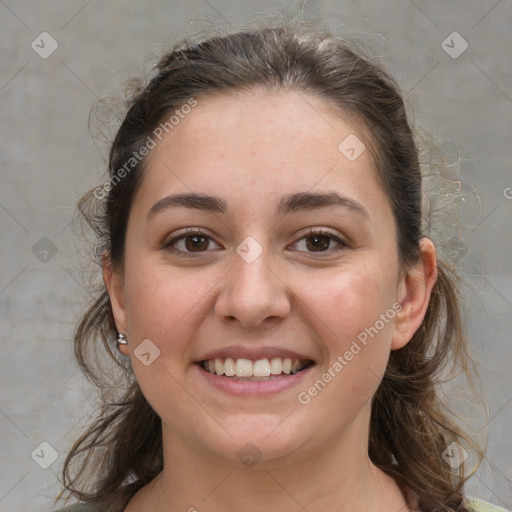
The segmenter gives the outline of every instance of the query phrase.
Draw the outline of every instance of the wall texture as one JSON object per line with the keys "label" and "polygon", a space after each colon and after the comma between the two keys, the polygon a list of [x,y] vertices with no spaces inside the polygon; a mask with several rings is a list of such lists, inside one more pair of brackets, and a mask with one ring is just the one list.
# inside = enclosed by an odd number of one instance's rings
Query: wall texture
{"label": "wall texture", "polygon": [[0,460],[0,511],[52,511],[52,499],[60,489],[56,478],[70,444],[86,421],[94,396],[74,362],[70,340],[75,322],[88,297],[79,265],[85,249],[70,225],[78,196],[102,180],[103,160],[87,130],[89,109],[98,97],[115,92],[122,81],[142,70],[148,54],[159,54],[163,46],[204,27],[203,19],[211,19],[225,27],[242,25],[247,17],[278,11],[323,19],[338,34],[359,34],[368,39],[403,87],[415,112],[415,121],[429,130],[443,143],[449,161],[461,171],[463,243],[454,254],[467,279],[468,322],[489,402],[489,421],[481,419],[481,427],[489,425],[488,459],[470,482],[470,492],[508,508],[512,507],[512,342],[512,169],[512,85],[510,53],[512,46],[512,3],[508,0],[389,0],[330,0],[278,2],[274,1],[174,0],[50,1],[0,0],[0,99],[3,134],[0,140],[0,226],[3,240],[0,246]]}

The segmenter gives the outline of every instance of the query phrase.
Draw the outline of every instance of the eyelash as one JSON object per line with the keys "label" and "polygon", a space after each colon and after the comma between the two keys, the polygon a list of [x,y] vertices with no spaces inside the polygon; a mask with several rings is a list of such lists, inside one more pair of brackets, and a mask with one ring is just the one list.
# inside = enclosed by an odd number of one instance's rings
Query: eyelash
{"label": "eyelash", "polygon": [[[203,237],[214,241],[206,232],[196,228],[187,228],[183,233],[164,244],[163,248],[171,251],[182,256],[187,256],[196,257],[195,255],[201,255],[206,251],[190,252],[172,247],[178,242],[196,236]],[[332,240],[337,243],[338,247],[334,249],[328,249],[325,251],[305,251],[311,254],[320,254],[318,255],[330,254],[333,252],[339,252],[347,247],[347,243],[334,233],[325,229],[320,229],[311,228],[308,232],[302,235],[293,245],[295,245],[300,241],[315,236],[326,236],[330,238],[329,245]]]}

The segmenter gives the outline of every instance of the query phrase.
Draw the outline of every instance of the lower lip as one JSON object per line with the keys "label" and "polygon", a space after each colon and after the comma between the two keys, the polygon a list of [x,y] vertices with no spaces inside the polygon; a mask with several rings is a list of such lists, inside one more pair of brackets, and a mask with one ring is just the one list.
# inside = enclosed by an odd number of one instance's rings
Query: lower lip
{"label": "lower lip", "polygon": [[229,377],[213,374],[203,369],[200,364],[195,364],[201,376],[211,385],[217,389],[226,393],[237,396],[257,396],[275,394],[297,386],[305,377],[311,369],[312,365],[294,375],[288,375],[274,378],[269,380],[253,381],[236,380]]}

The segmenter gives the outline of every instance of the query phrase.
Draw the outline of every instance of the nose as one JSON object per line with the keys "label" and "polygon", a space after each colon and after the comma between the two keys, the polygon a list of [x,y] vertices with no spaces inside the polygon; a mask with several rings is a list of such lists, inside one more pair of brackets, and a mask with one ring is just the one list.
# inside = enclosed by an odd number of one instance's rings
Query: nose
{"label": "nose", "polygon": [[269,266],[269,260],[264,252],[254,261],[250,263],[235,255],[234,266],[222,281],[221,288],[215,304],[215,312],[218,318],[224,321],[239,322],[242,326],[251,328],[268,326],[279,319],[283,319],[289,314],[291,307],[289,295],[287,286],[280,277],[275,264],[274,269]]}

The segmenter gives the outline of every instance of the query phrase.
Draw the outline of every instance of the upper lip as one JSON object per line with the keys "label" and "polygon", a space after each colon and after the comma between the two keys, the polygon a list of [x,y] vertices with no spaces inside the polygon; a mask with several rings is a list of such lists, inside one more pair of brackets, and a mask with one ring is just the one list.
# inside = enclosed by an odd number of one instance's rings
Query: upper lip
{"label": "upper lip", "polygon": [[243,358],[253,360],[280,358],[285,358],[298,359],[302,361],[313,361],[312,357],[281,347],[258,347],[260,348],[243,346],[230,346],[221,348],[205,353],[197,362],[219,358],[231,358],[236,359]]}

